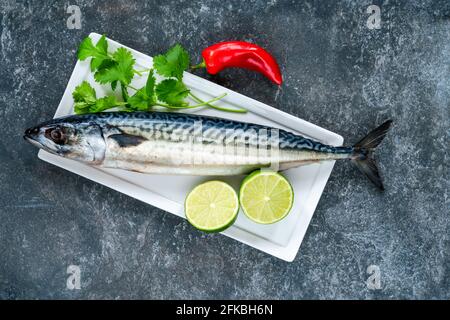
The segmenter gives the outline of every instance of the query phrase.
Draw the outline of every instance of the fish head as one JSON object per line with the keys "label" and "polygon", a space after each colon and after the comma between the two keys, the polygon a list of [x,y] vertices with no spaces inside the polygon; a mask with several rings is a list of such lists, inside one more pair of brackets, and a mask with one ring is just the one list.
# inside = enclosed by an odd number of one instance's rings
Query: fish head
{"label": "fish head", "polygon": [[106,146],[101,127],[94,122],[81,122],[61,121],[61,119],[56,119],[25,130],[24,139],[41,149],[54,154],[67,158],[93,164],[99,164],[103,161],[105,154]]}

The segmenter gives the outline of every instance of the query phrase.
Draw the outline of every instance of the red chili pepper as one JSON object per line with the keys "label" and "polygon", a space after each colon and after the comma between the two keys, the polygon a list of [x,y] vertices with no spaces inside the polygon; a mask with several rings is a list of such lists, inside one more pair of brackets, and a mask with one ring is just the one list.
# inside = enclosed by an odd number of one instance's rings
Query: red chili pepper
{"label": "red chili pepper", "polygon": [[281,73],[278,64],[271,54],[259,46],[251,43],[240,41],[228,41],[224,42],[218,43],[208,47],[202,51],[202,56],[204,60],[200,65],[193,67],[206,67],[208,73],[215,74],[226,68],[233,67],[243,68],[255,71],[260,72],[277,85],[281,85],[282,81]]}

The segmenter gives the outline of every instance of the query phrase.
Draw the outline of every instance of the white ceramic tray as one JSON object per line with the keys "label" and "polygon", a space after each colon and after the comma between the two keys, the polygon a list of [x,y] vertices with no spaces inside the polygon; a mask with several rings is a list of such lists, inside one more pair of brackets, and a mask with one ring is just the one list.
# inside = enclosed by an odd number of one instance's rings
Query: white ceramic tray
{"label": "white ceramic tray", "polygon": [[[295,198],[292,210],[285,219],[272,225],[260,225],[249,220],[244,214],[240,213],[236,223],[223,234],[262,251],[287,261],[292,261],[296,255],[335,162],[331,162],[315,164],[288,170],[284,173],[292,184],[295,194]],[[38,155],[41,159],[104,185],[166,211],[184,218],[183,204],[186,195],[198,183],[213,178],[194,176],[170,176],[142,174],[115,169],[100,169],[71,160],[62,158],[41,150]],[[227,92],[227,96],[217,105],[240,106],[250,111],[246,114],[235,114],[208,109],[194,110],[200,114],[211,115],[281,128],[300,134],[331,145],[342,145],[344,139],[336,134],[264,104],[189,73],[185,73],[184,81],[191,91],[205,100]],[[73,101],[71,93],[83,80],[88,80],[96,90],[98,97],[107,94],[109,89],[96,84],[90,71],[88,61],[78,61],[54,117],[59,117],[73,113]],[[136,59],[136,70],[152,67],[152,58],[129,48]],[[243,176],[220,178],[238,189]],[[108,39],[110,49],[115,50],[120,44]],[[142,86],[146,79],[138,79],[132,85]],[[89,35],[96,43],[101,36],[93,33]]]}

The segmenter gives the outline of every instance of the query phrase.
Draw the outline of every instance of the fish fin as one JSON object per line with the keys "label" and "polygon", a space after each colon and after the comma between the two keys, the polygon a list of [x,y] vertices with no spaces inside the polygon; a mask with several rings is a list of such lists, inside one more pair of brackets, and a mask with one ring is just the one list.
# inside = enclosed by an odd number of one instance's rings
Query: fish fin
{"label": "fish fin", "polygon": [[382,141],[389,130],[393,121],[391,120],[387,120],[382,124],[378,127],[367,134],[367,135],[354,145],[355,148],[373,149],[377,147],[381,142]]}
{"label": "fish fin", "polygon": [[136,146],[147,140],[147,139],[141,136],[133,135],[125,133],[121,133],[119,134],[113,134],[108,137],[109,138],[113,139],[120,147],[127,147]]}
{"label": "fish fin", "polygon": [[376,160],[373,158],[368,157],[367,159],[363,160],[353,160],[353,162],[361,172],[363,172],[369,179],[369,180],[373,183],[382,191],[384,190],[384,186],[381,177],[380,177],[378,168],[376,164]]}
{"label": "fish fin", "polygon": [[376,161],[373,155],[374,149],[379,145],[386,135],[390,128],[393,120],[388,120],[375,129],[370,132],[362,139],[354,145],[354,152],[352,158],[353,163],[357,166],[358,169],[368,177],[370,181],[376,185],[380,190],[384,190],[382,179],[380,176]]}

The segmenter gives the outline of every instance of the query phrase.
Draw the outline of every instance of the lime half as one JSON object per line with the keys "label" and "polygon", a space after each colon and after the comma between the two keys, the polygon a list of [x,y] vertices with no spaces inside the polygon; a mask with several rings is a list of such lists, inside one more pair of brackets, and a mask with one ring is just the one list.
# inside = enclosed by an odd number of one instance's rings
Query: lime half
{"label": "lime half", "polygon": [[233,224],[236,220],[239,209],[239,202],[238,197],[234,189],[229,185],[221,181],[210,181],[201,184],[194,188],[188,195],[185,201],[185,212],[187,220],[197,229],[207,232],[219,232],[224,230]]}
{"label": "lime half", "polygon": [[272,171],[260,170],[254,172],[244,179],[240,189],[240,203],[243,211],[252,221],[263,224],[270,224],[282,220],[288,214],[292,207],[294,197],[293,190],[287,179],[280,174]]}

